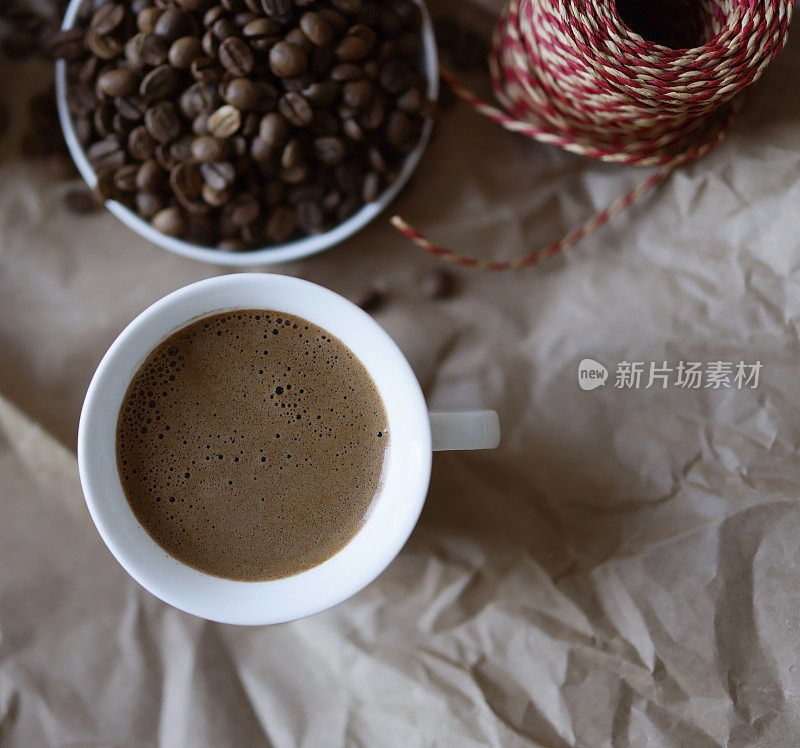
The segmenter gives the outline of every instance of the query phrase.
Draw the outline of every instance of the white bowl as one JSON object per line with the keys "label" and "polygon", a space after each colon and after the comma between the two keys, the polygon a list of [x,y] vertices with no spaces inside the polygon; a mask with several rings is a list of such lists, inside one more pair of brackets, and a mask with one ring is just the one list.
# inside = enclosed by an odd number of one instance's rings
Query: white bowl
{"label": "white bowl", "polygon": [[[217,265],[238,266],[264,265],[291,261],[323,251],[341,242],[367,225],[393,201],[408,181],[418,164],[430,138],[434,122],[429,118],[424,124],[418,145],[406,157],[398,178],[372,202],[365,205],[352,216],[329,231],[280,244],[239,252],[227,252],[199,245],[158,232],[151,224],[117,201],[109,200],[104,204],[114,215],[135,232],[157,245],[184,257]],[[67,81],[65,61],[59,59],[56,63],[55,79],[58,114],[68,148],[81,176],[92,189],[96,183],[96,176],[75,133],[66,100]],[[438,57],[433,25],[424,0],[414,0],[421,10],[422,64],[427,81],[427,97],[435,102],[438,98],[439,88]],[[62,25],[63,30],[72,29],[82,0],[71,0],[67,8]]]}

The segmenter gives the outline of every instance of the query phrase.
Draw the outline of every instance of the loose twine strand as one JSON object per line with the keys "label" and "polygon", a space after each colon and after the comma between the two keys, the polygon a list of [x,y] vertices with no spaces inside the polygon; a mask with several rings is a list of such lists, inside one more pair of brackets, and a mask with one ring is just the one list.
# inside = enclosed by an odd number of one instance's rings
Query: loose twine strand
{"label": "loose twine strand", "polygon": [[760,77],[786,43],[794,0],[693,0],[691,13],[700,12],[706,44],[677,50],[642,38],[624,23],[613,0],[511,0],[502,12],[494,32],[489,64],[492,86],[500,107],[495,107],[465,89],[444,69],[441,76],[461,99],[508,130],[574,153],[612,163],[656,168],[644,182],[561,239],[516,259],[501,261],[473,259],[434,244],[398,215],[390,219],[397,229],[429,253],[467,268],[492,271],[517,269],[534,264],[572,246],[649,192],[676,168],[697,159],[714,149],[726,136],[742,104],[741,92]]}

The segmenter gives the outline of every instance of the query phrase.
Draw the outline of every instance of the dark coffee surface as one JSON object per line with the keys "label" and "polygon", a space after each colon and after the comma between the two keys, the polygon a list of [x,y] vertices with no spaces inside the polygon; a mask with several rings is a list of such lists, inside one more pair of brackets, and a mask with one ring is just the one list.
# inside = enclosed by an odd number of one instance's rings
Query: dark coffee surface
{"label": "dark coffee surface", "polygon": [[386,413],[378,391],[364,366],[344,344],[319,327],[303,319],[268,310],[238,310],[201,319],[175,333],[154,350],[139,369],[126,394],[117,425],[117,461],[123,488],[136,517],[160,546],[181,561],[213,575],[240,580],[265,580],[288,576],[320,564],[347,544],[360,528],[377,491],[388,440]]}

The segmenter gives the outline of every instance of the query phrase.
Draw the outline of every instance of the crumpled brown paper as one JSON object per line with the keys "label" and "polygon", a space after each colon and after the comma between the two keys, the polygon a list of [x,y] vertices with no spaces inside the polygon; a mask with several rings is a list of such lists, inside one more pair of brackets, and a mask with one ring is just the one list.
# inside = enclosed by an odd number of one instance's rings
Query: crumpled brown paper
{"label": "crumpled brown paper", "polygon": [[[793,746],[800,740],[800,460],[800,122],[800,45],[795,38],[752,94],[728,141],[714,155],[677,173],[653,196],[562,257],[516,275],[460,274],[462,294],[443,302],[422,299],[417,276],[436,265],[389,228],[385,217],[333,252],[279,268],[351,295],[377,277],[391,290],[390,304],[376,315],[412,359],[433,408],[495,407],[500,412],[504,445],[494,453],[437,454],[427,508],[406,549],[374,584],[336,609],[293,624],[250,629],[208,623],[167,607],[132,582],[105,549],[83,505],[73,451],[77,417],[92,371],[112,339],[135,314],[162,294],[221,270],[174,257],[138,239],[109,215],[80,219],[63,211],[60,186],[3,142],[0,172],[0,744],[100,746],[609,746]],[[473,255],[511,257],[555,238],[635,184],[642,172],[593,164],[509,134],[460,105],[442,116],[437,135],[412,183],[394,207],[438,240]],[[762,361],[758,389],[615,389],[618,362]],[[578,389],[577,363],[588,356],[610,368],[607,385],[589,393]],[[26,67],[2,61],[3,95],[26,99]],[[437,2],[434,11],[456,10],[487,32],[491,17],[459,3]]]}

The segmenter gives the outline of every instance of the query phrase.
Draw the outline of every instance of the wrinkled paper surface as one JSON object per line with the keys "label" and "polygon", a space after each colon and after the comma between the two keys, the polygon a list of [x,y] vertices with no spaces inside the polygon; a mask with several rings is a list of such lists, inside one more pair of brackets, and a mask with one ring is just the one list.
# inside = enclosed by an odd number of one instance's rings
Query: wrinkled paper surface
{"label": "wrinkled paper surface", "polygon": [[[420,523],[397,560],[369,588],[331,611],[292,624],[248,629],[205,622],[164,605],[129,579],[104,547],[84,507],[73,449],[84,390],[103,352],[131,318],[166,292],[224,270],[176,258],[135,236],[109,214],[76,218],[62,208],[63,190],[42,165],[20,160],[13,146],[23,125],[20,114],[0,146],[0,740],[3,746],[512,746],[791,746],[800,740],[800,460],[800,88],[800,39],[795,38],[752,93],[728,141],[713,155],[675,174],[653,195],[563,256],[517,274],[458,273],[462,291],[451,300],[425,300],[418,277],[438,265],[389,228],[386,215],[336,250],[277,269],[352,295],[379,278],[392,296],[377,318],[411,358],[432,408],[494,408],[500,413],[504,443],[496,452],[436,454],[430,493]],[[437,240],[474,256],[512,257],[553,240],[636,184],[644,172],[592,163],[507,133],[460,105],[447,111],[412,183],[393,207]],[[762,361],[759,387],[754,389],[614,388],[618,362]],[[32,92],[26,78],[37,64],[1,62],[2,96],[23,103]],[[590,357],[610,368],[607,386],[585,393],[578,387],[577,366]],[[488,33],[496,0],[478,9],[451,2],[477,29]]]}

